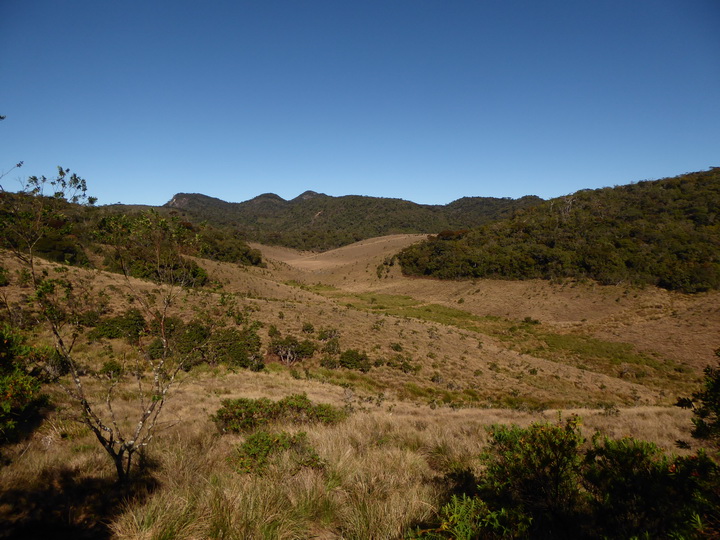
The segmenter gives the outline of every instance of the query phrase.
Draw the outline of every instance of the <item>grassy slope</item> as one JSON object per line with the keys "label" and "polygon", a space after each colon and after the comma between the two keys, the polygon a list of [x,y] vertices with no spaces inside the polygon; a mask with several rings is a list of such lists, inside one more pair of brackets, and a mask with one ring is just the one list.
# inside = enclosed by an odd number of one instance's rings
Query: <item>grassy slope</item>
{"label": "grassy slope", "polygon": [[[473,468],[486,438],[483,427],[493,423],[557,419],[552,407],[582,414],[586,435],[599,428],[612,436],[634,435],[672,449],[675,439],[688,439],[689,413],[666,405],[693,386],[709,357],[720,323],[718,292],[688,296],[660,290],[529,281],[440,282],[402,277],[396,265],[378,278],[377,264],[419,237],[402,235],[372,240],[320,255],[260,246],[268,268],[240,267],[228,263],[200,261],[212,278],[252,311],[252,316],[263,323],[264,344],[271,324],[283,333],[301,336],[304,323],[340,329],[342,348],[365,349],[373,360],[401,353],[421,370],[408,373],[386,365],[364,373],[319,368],[319,357],[294,370],[270,363],[266,373],[231,372],[223,368],[201,368],[188,373],[167,404],[166,424],[148,453],[158,485],[136,494],[122,505],[111,498],[111,466],[91,435],[70,420],[61,393],[53,397],[59,406],[31,438],[4,451],[11,462],[0,470],[0,517],[11,531],[24,531],[41,520],[59,535],[98,537],[111,532],[120,537],[245,537],[396,538],[409,524],[428,519],[442,495],[436,480],[465,467]],[[208,418],[226,397],[279,397],[305,391],[313,400],[347,406],[356,412],[339,426],[307,428],[309,440],[326,464],[325,470],[296,470],[293,464],[280,459],[263,478],[236,474],[228,460],[242,436],[218,436]],[[116,339],[102,348],[84,344],[77,351],[90,366],[133,352]],[[118,276],[100,273],[98,285],[111,293],[111,306],[122,309],[122,298],[109,287],[119,285]],[[21,297],[24,289],[4,288],[9,299]],[[686,341],[675,353],[680,338]]]}

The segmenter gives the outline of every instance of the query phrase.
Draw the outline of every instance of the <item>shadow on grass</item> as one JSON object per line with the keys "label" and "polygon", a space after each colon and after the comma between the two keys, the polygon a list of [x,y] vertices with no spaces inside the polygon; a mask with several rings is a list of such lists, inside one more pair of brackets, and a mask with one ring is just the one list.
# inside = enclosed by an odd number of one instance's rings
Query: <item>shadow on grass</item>
{"label": "shadow on grass", "polygon": [[114,517],[120,514],[127,501],[143,501],[157,486],[157,482],[147,475],[140,476],[129,486],[119,487],[114,479],[78,478],[77,472],[66,467],[43,470],[38,476],[34,485],[15,488],[6,485],[0,491],[0,538],[31,539],[35,538],[56,539],[103,539],[111,537],[110,523]]}

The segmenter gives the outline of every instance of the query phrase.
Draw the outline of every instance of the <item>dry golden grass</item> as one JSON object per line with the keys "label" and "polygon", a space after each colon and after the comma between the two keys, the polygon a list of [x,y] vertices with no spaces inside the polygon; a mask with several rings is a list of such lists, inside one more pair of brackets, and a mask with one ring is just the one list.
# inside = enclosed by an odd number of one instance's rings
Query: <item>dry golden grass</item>
{"label": "dry golden grass", "polygon": [[[556,285],[544,282],[441,282],[403,278],[395,267],[382,279],[377,278],[376,265],[418,237],[400,235],[368,241],[324,254],[297,253],[287,249],[261,247],[268,261],[268,268],[242,268],[228,264],[202,261],[212,278],[261,324],[260,334],[266,347],[271,324],[286,334],[315,339],[321,328],[338,328],[342,349],[357,348],[382,364],[366,373],[320,368],[320,354],[292,369],[272,363],[261,374],[204,365],[181,376],[165,407],[161,429],[146,455],[147,477],[132,491],[119,494],[112,489],[113,466],[90,432],[72,421],[72,405],[63,394],[53,393],[55,408],[30,438],[2,450],[7,462],[0,470],[0,521],[8,525],[6,535],[32,533],[39,523],[69,537],[166,538],[400,538],[408,527],[431,517],[448,491],[447,473],[465,470],[478,472],[478,456],[487,441],[486,427],[496,423],[555,422],[559,415],[579,414],[586,438],[598,429],[611,437],[634,436],[674,452],[676,439],[689,440],[690,413],[667,405],[695,385],[716,341],[720,324],[718,293],[689,296],[648,289],[639,290],[574,283]],[[346,407],[355,413],[339,425],[303,427],[313,448],[326,464],[323,470],[298,468],[283,455],[262,476],[235,472],[230,458],[244,437],[219,434],[209,418],[226,398],[278,398],[303,392],[312,400]],[[557,350],[540,351],[532,333],[514,330],[527,317],[540,320],[542,332],[631,343],[661,366],[595,365]],[[108,359],[129,360],[138,352],[120,339],[103,344],[79,342],[76,351],[78,361],[96,370]],[[119,313],[128,307],[125,287],[118,275],[93,273],[97,288],[107,291],[110,311]],[[219,301],[219,293],[190,297],[173,308],[185,321],[195,317],[197,307],[213,308]],[[129,381],[116,391],[118,412],[132,415],[135,395]],[[400,352],[420,369],[407,373],[383,363]],[[91,379],[88,388],[95,405],[102,408],[103,383]],[[4,290],[9,302],[18,302],[29,290],[10,286]],[[151,292],[155,285],[133,280],[134,288]],[[316,327],[313,336],[301,332],[307,322]],[[34,339],[50,343],[49,336],[39,333]],[[297,431],[298,427],[281,425],[276,428]],[[72,268],[78,277],[90,272]],[[437,306],[457,310],[443,313]]]}

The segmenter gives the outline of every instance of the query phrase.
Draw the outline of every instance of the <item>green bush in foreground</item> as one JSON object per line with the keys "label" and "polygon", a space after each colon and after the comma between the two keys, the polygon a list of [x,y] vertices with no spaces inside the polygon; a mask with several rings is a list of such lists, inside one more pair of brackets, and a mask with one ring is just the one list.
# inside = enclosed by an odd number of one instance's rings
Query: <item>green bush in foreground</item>
{"label": "green bush in foreground", "polygon": [[20,335],[8,326],[1,326],[0,331],[0,442],[10,441],[17,437],[24,420],[46,402],[46,398],[40,394],[40,381],[25,370],[24,359],[32,354],[32,349],[24,345]]}
{"label": "green bush in foreground", "polygon": [[494,426],[490,428],[491,438],[488,449],[482,457],[484,472],[478,480],[478,496],[455,496],[439,512],[439,526],[416,531],[411,537],[428,539],[453,538],[683,538],[701,536],[708,531],[713,531],[718,466],[703,452],[687,457],[667,456],[654,444],[629,438],[614,440],[595,436],[589,446],[580,434],[575,418],[562,424],[533,424],[526,429],[515,426]]}
{"label": "green bush in foreground", "polygon": [[346,414],[343,410],[328,404],[313,404],[305,394],[295,394],[274,402],[266,398],[253,399],[241,398],[222,401],[222,407],[211,417],[221,431],[235,433],[251,431],[273,422],[289,422],[295,424],[320,423],[328,425],[336,423],[345,418]]}

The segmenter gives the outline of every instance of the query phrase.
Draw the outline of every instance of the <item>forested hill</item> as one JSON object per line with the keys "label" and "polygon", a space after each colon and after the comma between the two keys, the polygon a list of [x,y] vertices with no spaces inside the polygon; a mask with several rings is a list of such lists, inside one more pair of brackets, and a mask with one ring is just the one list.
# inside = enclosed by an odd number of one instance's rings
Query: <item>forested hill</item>
{"label": "forested hill", "polygon": [[618,283],[651,284],[669,289],[691,292],[720,288],[720,167],[709,170],[656,181],[645,181],[620,187],[581,191],[574,194],[546,201],[539,205],[520,211],[509,219],[487,224],[468,232],[443,233],[426,242],[409,247],[398,256],[405,274],[451,279],[488,277],[514,279],[545,278],[590,278],[605,284]]}
{"label": "forested hill", "polygon": [[241,203],[230,203],[200,194],[178,193],[164,206],[181,211],[191,218],[219,225],[232,225],[244,233],[247,239],[270,244],[278,244],[301,249],[327,250],[368,238],[397,233],[434,233],[449,229],[469,229],[497,219],[511,216],[516,210],[539,204],[543,200],[532,195],[520,199],[473,197],[462,198],[447,205],[421,205],[405,200],[352,195],[336,197],[308,191],[289,201],[274,194],[265,194]]}

